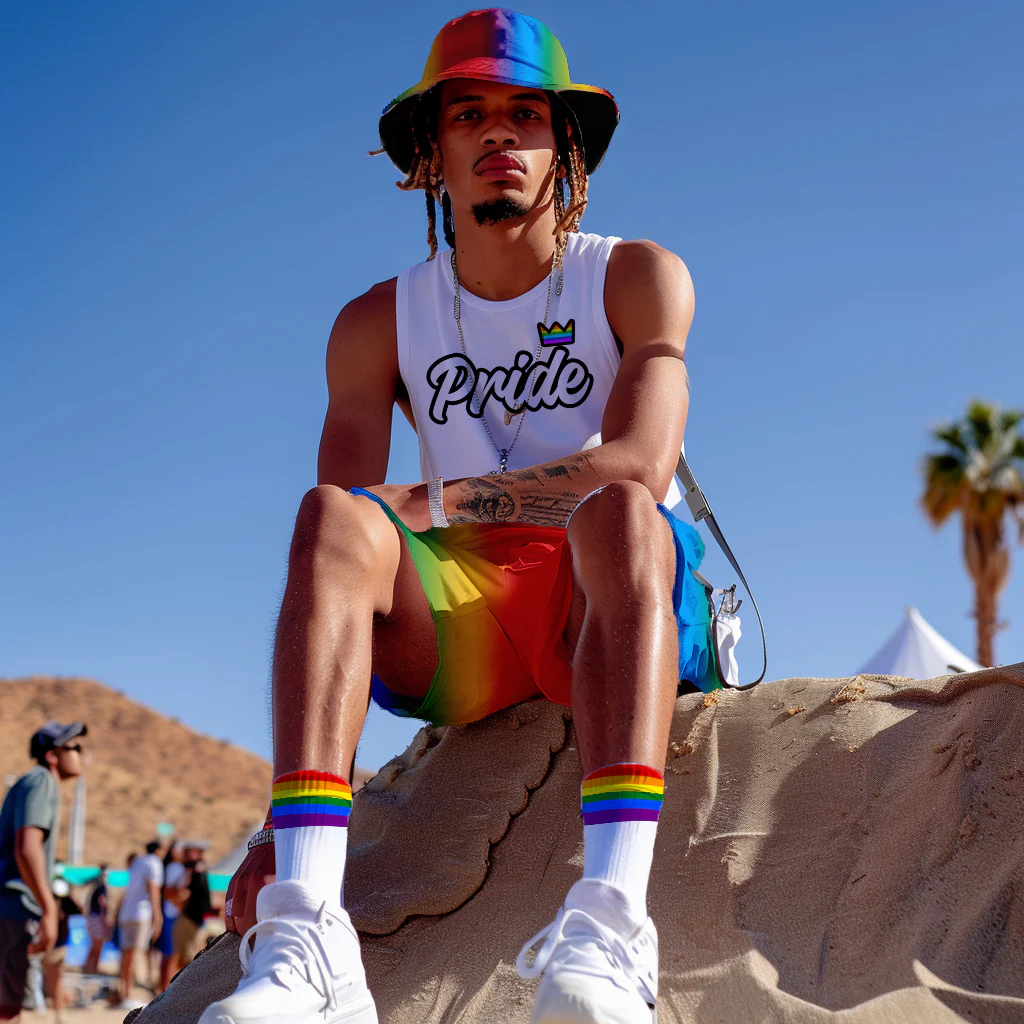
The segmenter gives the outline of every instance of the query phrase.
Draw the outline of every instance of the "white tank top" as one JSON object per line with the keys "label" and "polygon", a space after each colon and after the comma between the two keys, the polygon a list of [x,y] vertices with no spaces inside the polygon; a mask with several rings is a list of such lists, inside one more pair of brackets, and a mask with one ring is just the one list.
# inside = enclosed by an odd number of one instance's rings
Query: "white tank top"
{"label": "white tank top", "polygon": [[[396,324],[400,373],[410,398],[418,436],[422,478],[457,479],[496,471],[501,459],[476,412],[480,408],[498,448],[510,449],[506,468],[510,470],[559,460],[600,442],[601,418],[621,359],[604,308],[604,285],[609,255],[620,238],[570,232],[564,260],[564,280],[561,295],[552,294],[548,320],[541,332],[548,287],[547,278],[525,293],[505,301],[486,301],[461,288],[461,318],[466,351],[463,355],[453,312],[454,293],[449,249],[441,250],[434,260],[411,266],[398,277],[396,292]],[[673,505],[682,498],[674,477],[665,504]],[[518,414],[525,402],[525,420]]]}

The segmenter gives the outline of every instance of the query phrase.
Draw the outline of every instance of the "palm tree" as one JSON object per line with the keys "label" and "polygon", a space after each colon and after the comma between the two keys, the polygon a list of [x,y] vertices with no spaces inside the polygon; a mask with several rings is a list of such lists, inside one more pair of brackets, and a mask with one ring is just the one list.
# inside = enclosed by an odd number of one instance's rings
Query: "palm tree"
{"label": "palm tree", "polygon": [[932,436],[946,447],[924,457],[925,487],[921,502],[926,517],[937,528],[958,510],[962,518],[965,561],[975,589],[975,615],[977,622],[977,661],[986,666],[994,665],[994,634],[1001,627],[997,619],[997,599],[1010,577],[1010,550],[1003,532],[1006,519],[1013,519],[1019,541],[1024,541],[1024,437],[1016,429],[1024,418],[1024,411],[1003,411],[998,405],[973,400],[963,418],[935,429]]}

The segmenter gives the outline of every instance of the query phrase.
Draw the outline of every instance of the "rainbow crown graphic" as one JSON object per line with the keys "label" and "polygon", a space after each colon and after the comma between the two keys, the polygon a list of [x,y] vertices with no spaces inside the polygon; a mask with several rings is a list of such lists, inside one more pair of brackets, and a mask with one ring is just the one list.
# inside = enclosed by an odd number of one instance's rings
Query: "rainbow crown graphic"
{"label": "rainbow crown graphic", "polygon": [[540,341],[543,346],[564,345],[570,345],[574,343],[574,319],[569,319],[564,327],[556,321],[549,328],[541,323],[537,324]]}

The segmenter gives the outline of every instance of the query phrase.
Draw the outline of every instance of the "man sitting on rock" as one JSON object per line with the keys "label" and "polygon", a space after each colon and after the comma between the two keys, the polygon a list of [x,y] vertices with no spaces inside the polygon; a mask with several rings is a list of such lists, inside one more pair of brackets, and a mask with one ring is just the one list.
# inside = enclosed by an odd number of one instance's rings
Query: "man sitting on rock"
{"label": "man sitting on rock", "polygon": [[[387,106],[379,122],[383,150],[407,177],[398,187],[426,192],[430,257],[355,299],[340,312],[327,345],[329,403],[319,451],[319,485],[304,496],[298,511],[273,661],[274,780],[271,823],[230,886],[229,926],[242,933],[243,977],[235,993],[206,1010],[201,1022],[378,1022],[343,895],[351,769],[370,696],[391,712],[440,724],[468,724],[515,703],[541,696],[572,708],[583,767],[584,870],[552,925],[520,957],[520,972],[541,980],[532,1019],[539,1024],[634,1024],[655,1019],[658,939],[646,907],[670,723],[681,667],[692,653],[689,611],[705,598],[691,574],[703,550],[696,533],[665,508],[681,498],[673,477],[689,403],[683,350],[694,307],[691,282],[683,262],[654,243],[579,233],[590,175],[600,164],[619,117],[610,93],[571,81],[562,47],[541,21],[493,8],[451,21],[436,37],[422,80]],[[418,433],[423,484],[385,486],[393,405],[397,403]],[[435,224],[438,204],[449,249],[438,252]]]}

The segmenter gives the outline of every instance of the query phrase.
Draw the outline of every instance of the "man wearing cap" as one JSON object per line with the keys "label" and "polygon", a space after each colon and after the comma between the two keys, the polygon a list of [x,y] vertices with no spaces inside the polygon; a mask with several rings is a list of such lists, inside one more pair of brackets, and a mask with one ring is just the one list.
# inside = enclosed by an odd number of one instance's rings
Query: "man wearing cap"
{"label": "man wearing cap", "polygon": [[0,1020],[18,1019],[25,992],[29,953],[50,951],[56,943],[59,924],[59,907],[51,888],[61,807],[60,782],[82,775],[81,745],[75,740],[85,735],[88,727],[80,721],[66,725],[50,720],[30,738],[30,755],[38,764],[17,780],[7,793],[0,814]]}
{"label": "man wearing cap", "polygon": [[[226,915],[242,941],[243,978],[235,994],[207,1009],[201,1024],[316,1021],[377,1024],[343,890],[351,768],[370,696],[389,711],[442,725],[470,723],[518,702],[541,697],[572,707],[582,764],[583,873],[549,926],[526,945],[517,964],[524,977],[539,977],[534,1024],[636,1024],[655,1020],[658,939],[646,907],[670,721],[682,668],[695,653],[692,624],[701,598],[691,573],[703,551],[696,533],[667,510],[681,498],[673,477],[689,402],[683,352],[694,306],[691,281],[680,259],[656,245],[579,232],[589,185],[615,130],[619,110],[608,91],[571,82],[563,48],[543,23],[506,9],[475,11],[447,24],[434,41],[422,80],[387,106],[379,122],[383,149],[406,177],[398,187],[426,193],[428,258],[349,303],[337,319],[326,350],[329,403],[319,451],[318,484],[298,509],[273,665],[274,761],[271,820],[232,882]],[[384,486],[395,403],[417,430],[423,483]],[[448,249],[438,252],[437,208]],[[502,936],[479,936],[499,950]]]}

